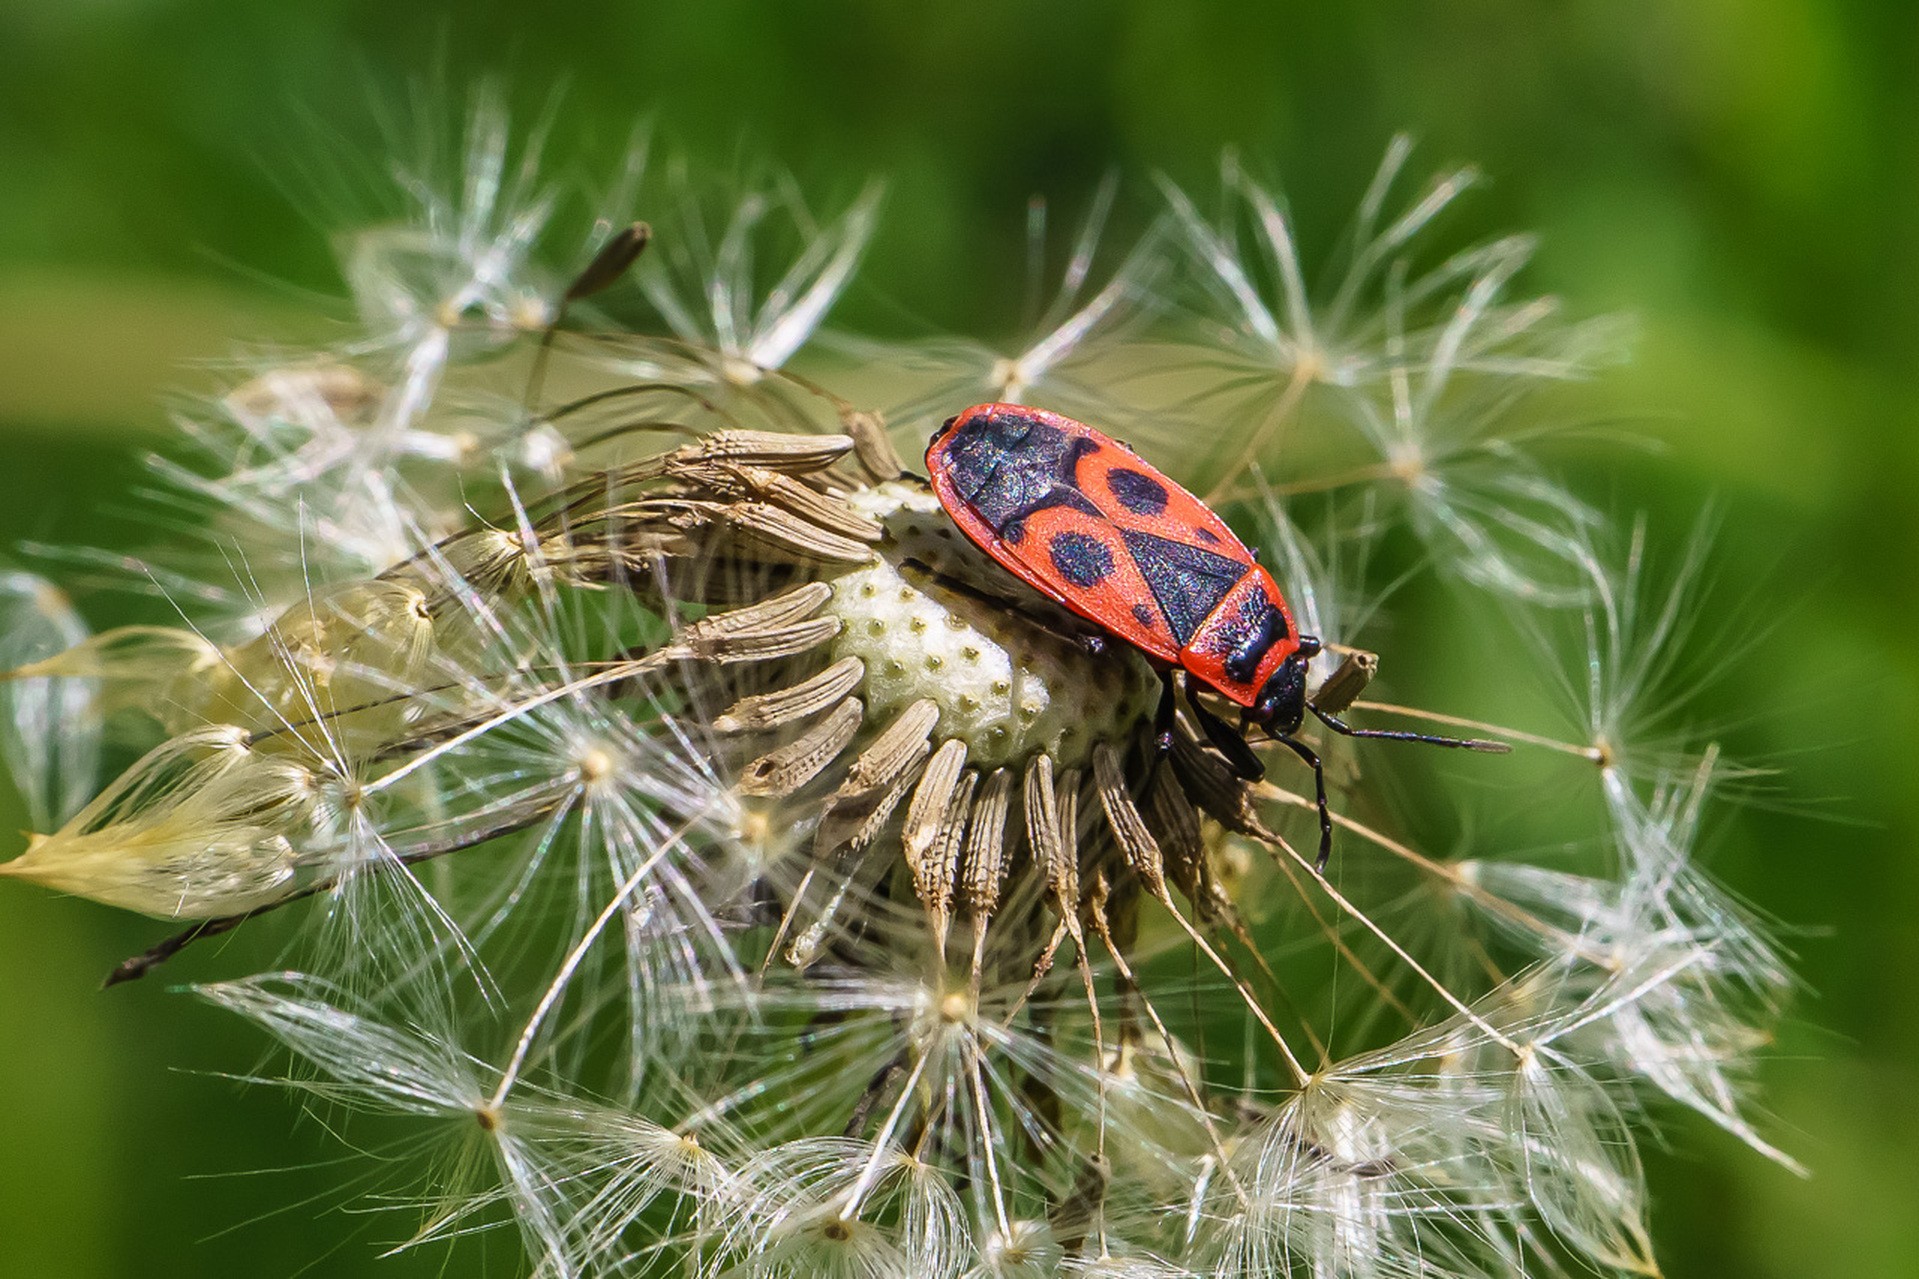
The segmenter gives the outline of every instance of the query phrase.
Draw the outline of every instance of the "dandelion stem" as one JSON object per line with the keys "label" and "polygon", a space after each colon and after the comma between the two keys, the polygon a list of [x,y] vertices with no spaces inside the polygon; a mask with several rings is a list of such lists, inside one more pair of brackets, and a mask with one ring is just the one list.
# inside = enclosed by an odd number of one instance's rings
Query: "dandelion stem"
{"label": "dandelion stem", "polygon": [[[1305,890],[1304,877],[1293,865],[1276,861],[1276,865],[1314,921],[1339,956],[1352,967],[1388,1008],[1397,1013],[1410,1025],[1418,1025],[1418,1019],[1413,1012],[1360,955],[1352,950],[1338,927],[1326,917],[1318,905]],[[1331,1059],[1327,1048],[1314,1033],[1312,1037],[1323,1061]]]}
{"label": "dandelion stem", "polygon": [[1144,996],[1135,974],[1112,935],[1101,911],[1094,914],[1095,928],[1121,976],[1138,998],[1138,1004],[1145,1010],[1167,1051],[1169,1061],[1225,1170],[1237,1198],[1243,1203],[1247,1202],[1245,1191],[1227,1164],[1223,1141],[1213,1117],[1197,1084],[1179,1059],[1173,1038],[1151,1001]]}
{"label": "dandelion stem", "polygon": [[1311,1077],[1282,1035],[1245,984],[1205,938],[1183,915],[1162,885],[1159,900],[1180,927],[1208,959],[1234,987],[1242,1001],[1279,1049],[1299,1085],[1303,1086]]}
{"label": "dandelion stem", "polygon": [[877,1181],[884,1156],[903,1115],[928,1064],[928,1057],[922,1052],[905,1082],[880,1131],[873,1140],[873,1150],[848,1196],[847,1202],[838,1215],[840,1220],[849,1221],[855,1217]]}
{"label": "dandelion stem", "polygon": [[662,839],[659,847],[628,876],[605,907],[568,954],[531,1015],[517,1042],[512,1056],[490,1101],[492,1108],[501,1106],[523,1067],[539,1029],[567,987],[591,947],[637,888],[671,850],[676,849],[693,823],[688,822]]}
{"label": "dandelion stem", "polygon": [[967,1063],[972,1096],[976,1110],[980,1145],[992,1194],[992,1205],[997,1225],[1003,1236],[1010,1228],[1005,1203],[1005,1195],[994,1147],[994,1127],[991,1116],[978,1054],[972,1054]]}
{"label": "dandelion stem", "polygon": [[[1519,1046],[1485,1020],[1419,963],[1398,941],[1347,898],[1322,875],[1315,873],[1313,877],[1319,888],[1343,911],[1374,935],[1448,1004],[1491,1039],[1517,1055],[1520,1051]],[[1288,841],[1278,840],[1275,847],[1281,849],[1303,869],[1312,866]]]}

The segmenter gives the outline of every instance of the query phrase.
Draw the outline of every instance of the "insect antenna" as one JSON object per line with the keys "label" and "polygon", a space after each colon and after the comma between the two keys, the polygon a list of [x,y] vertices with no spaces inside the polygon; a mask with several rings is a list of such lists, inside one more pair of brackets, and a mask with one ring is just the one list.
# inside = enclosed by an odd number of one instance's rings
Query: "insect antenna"
{"label": "insect antenna", "polygon": [[1352,728],[1337,716],[1315,705],[1307,703],[1313,714],[1335,732],[1348,737],[1419,742],[1445,747],[1471,750],[1486,753],[1509,753],[1511,748],[1508,743],[1486,739],[1458,738],[1396,730],[1373,730]]}

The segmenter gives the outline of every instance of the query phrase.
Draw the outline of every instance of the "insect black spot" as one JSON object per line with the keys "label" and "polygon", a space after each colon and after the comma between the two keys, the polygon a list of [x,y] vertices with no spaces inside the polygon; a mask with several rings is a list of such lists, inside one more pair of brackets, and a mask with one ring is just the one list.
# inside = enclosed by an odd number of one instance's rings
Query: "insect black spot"
{"label": "insect black spot", "polygon": [[1072,585],[1082,588],[1093,587],[1113,573],[1114,561],[1110,549],[1097,538],[1079,532],[1066,531],[1054,535],[1049,542],[1049,555],[1055,569]]}
{"label": "insect black spot", "polygon": [[1122,533],[1127,549],[1146,580],[1176,639],[1183,644],[1189,641],[1202,623],[1248,570],[1244,564],[1216,553],[1136,530],[1126,529]]}
{"label": "insect black spot", "polygon": [[1201,527],[1196,527],[1192,530],[1198,539],[1209,544],[1219,544],[1221,539],[1209,530]]}
{"label": "insect black spot", "polygon": [[1073,435],[1030,414],[1009,410],[972,417],[957,428],[943,457],[947,474],[965,503],[1007,543],[1018,542],[1023,535],[1021,520],[1045,509],[1063,506],[1097,518],[1103,513],[1080,491],[1077,471],[1081,460],[1100,450],[1098,441]]}
{"label": "insect black spot", "polygon": [[1147,474],[1128,468],[1114,468],[1107,473],[1107,485],[1116,500],[1129,511],[1139,515],[1156,516],[1165,511],[1168,501],[1168,492],[1164,485]]}
{"label": "insect black spot", "polygon": [[941,430],[940,437],[952,435],[943,455],[951,480],[962,495],[976,503],[983,491],[993,487],[1002,467],[1013,453],[1023,450],[1036,425],[1044,433],[1051,430],[1026,415],[1013,413],[983,413],[970,418],[955,430],[960,418],[951,419]]}
{"label": "insect black spot", "polygon": [[1149,630],[1153,629],[1156,624],[1156,618],[1152,609],[1144,604],[1136,604],[1132,606],[1132,615],[1141,626]]}

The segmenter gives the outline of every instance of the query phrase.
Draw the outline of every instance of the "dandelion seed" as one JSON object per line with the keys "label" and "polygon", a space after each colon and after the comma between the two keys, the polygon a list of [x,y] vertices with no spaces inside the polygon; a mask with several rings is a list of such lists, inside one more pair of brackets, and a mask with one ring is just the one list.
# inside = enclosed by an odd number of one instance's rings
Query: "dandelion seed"
{"label": "dandelion seed", "polygon": [[1581,1009],[1564,1035],[1578,1044],[1581,1057],[1647,1081],[1667,1096],[1705,1115],[1759,1151],[1791,1168],[1799,1165],[1761,1136],[1744,1115],[1742,1076],[1769,1042],[1791,985],[1790,974],[1758,923],[1690,867],[1687,858],[1712,775],[1710,759],[1685,785],[1671,788],[1634,824],[1617,833],[1628,874],[1623,881],[1586,878],[1536,867],[1489,865],[1474,867],[1475,879],[1500,901],[1523,906],[1529,918],[1554,924],[1557,934],[1540,929],[1524,936],[1551,964],[1535,980],[1553,985],[1553,999],[1578,1001]]}
{"label": "dandelion seed", "polygon": [[[456,333],[463,342],[495,343],[543,327],[551,315],[550,284],[538,278],[530,253],[552,214],[553,197],[539,188],[541,137],[526,141],[516,159],[504,109],[492,94],[482,94],[469,120],[456,193],[440,190],[438,176],[422,169],[400,169],[395,177],[416,205],[410,222],[363,232],[350,238],[342,254],[344,269],[367,330],[403,350],[410,389],[401,403],[422,404]],[[413,414],[394,414],[395,423],[406,424]]]}
{"label": "dandelion seed", "polygon": [[[221,661],[220,648],[194,631],[171,627],[129,626],[90,635],[75,629],[69,646],[16,666],[6,675],[9,680],[77,681],[94,691],[87,705],[74,707],[62,720],[77,729],[90,717],[97,719],[119,712],[142,711],[172,730],[182,731],[205,721],[205,697],[200,684]],[[30,628],[22,627],[13,632],[23,638],[31,634]]]}
{"label": "dandelion seed", "polygon": [[1689,767],[1696,739],[1679,721],[1699,691],[1700,683],[1686,665],[1699,650],[1725,658],[1725,645],[1714,640],[1695,645],[1694,632],[1703,617],[1699,599],[1711,524],[1702,520],[1688,541],[1662,595],[1654,593],[1647,556],[1648,531],[1642,519],[1634,525],[1624,560],[1615,568],[1591,546],[1581,548],[1580,563],[1590,585],[1581,619],[1583,656],[1577,680],[1569,680],[1565,692],[1585,741],[1601,766],[1607,797],[1621,823],[1631,821],[1631,783],[1651,781]]}
{"label": "dandelion seed", "polygon": [[[333,1000],[341,997],[325,983],[297,973],[203,986],[199,993],[213,1003],[250,1018],[322,1073],[319,1080],[289,1083],[355,1109],[389,1112],[448,1125],[444,1168],[432,1181],[421,1227],[406,1247],[453,1235],[494,1204],[503,1205],[525,1238],[531,1253],[559,1276],[584,1274],[581,1243],[572,1224],[569,1197],[576,1192],[571,1171],[550,1159],[548,1146],[564,1143],[571,1125],[538,1108],[508,1111],[492,1104],[481,1081],[486,1067],[461,1049],[444,1023],[422,1030],[397,1030]],[[477,1146],[492,1166],[493,1184],[462,1184],[478,1174],[472,1154]]]}
{"label": "dandelion seed", "polygon": [[[682,356],[707,366],[707,373],[722,386],[753,387],[769,372],[781,369],[813,336],[849,282],[875,226],[882,189],[871,185],[835,222],[819,227],[792,191],[777,187],[749,194],[739,201],[716,242],[709,241],[699,205],[688,196],[663,241],[661,254],[669,270],[649,272],[642,281],[648,298],[683,344]],[[765,251],[759,240],[776,231],[798,239],[800,248],[776,270],[771,288],[762,290]]]}
{"label": "dandelion seed", "polygon": [[994,1230],[987,1233],[978,1248],[979,1258],[976,1266],[968,1273],[1000,1279],[1037,1279],[1058,1273],[1063,1257],[1063,1250],[1046,1223],[1032,1219],[1011,1222],[1004,1231]]}
{"label": "dandelion seed", "polygon": [[[1104,386],[1104,361],[1156,306],[1158,283],[1165,270],[1156,235],[1133,246],[1101,285],[1094,287],[1094,268],[1119,189],[1116,179],[1100,186],[1084,223],[1073,241],[1054,297],[1020,340],[1010,350],[956,338],[905,345],[876,343],[834,334],[830,344],[861,359],[896,365],[913,379],[917,391],[893,409],[893,416],[908,420],[951,413],[953,406],[989,401],[1041,404],[1130,429],[1139,406],[1127,398],[1115,396]],[[1036,203],[1032,226],[1035,267],[1045,248],[1045,205]]]}
{"label": "dandelion seed", "polygon": [[31,838],[27,852],[0,867],[2,873],[160,918],[205,918],[245,912],[274,899],[292,882],[299,857],[295,842],[309,833],[323,780],[306,766],[258,751],[238,727],[197,730],[156,748],[57,831]]}
{"label": "dandelion seed", "polygon": [[750,1188],[723,1229],[702,1273],[787,1277],[819,1275],[864,1279],[958,1276],[969,1250],[958,1197],[934,1170],[903,1153],[838,1139],[811,1139],[779,1144],[761,1153],[741,1170],[741,1182]]}

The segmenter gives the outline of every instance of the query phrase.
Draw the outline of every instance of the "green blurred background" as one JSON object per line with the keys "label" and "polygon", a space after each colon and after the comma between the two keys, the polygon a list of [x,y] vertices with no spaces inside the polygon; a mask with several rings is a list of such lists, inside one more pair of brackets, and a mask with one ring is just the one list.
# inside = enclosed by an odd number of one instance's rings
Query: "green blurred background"
{"label": "green blurred background", "polygon": [[[1635,363],[1591,390],[1587,407],[1664,445],[1659,452],[1563,456],[1582,492],[1679,538],[1709,495],[1722,511],[1713,575],[1763,635],[1706,693],[1732,755],[1782,768],[1770,802],[1722,817],[1705,857],[1732,889],[1789,924],[1807,991],[1764,1075],[1775,1137],[1816,1171],[1800,1182],[1701,1123],[1671,1119],[1650,1158],[1655,1230],[1669,1274],[1712,1276],[1919,1275],[1919,752],[1919,501],[1919,403],[1912,394],[1919,317],[1919,8],[1906,0],[1687,0],[1669,5],[1525,0],[1348,6],[1074,2],[498,4],[212,0],[0,0],[0,539],[130,540],[119,500],[138,480],[138,450],[165,435],[163,394],[206,384],[193,364],[250,340],[315,336],[311,292],[339,295],[327,237],[359,209],[327,198],[379,166],[377,117],[416,102],[454,121],[481,75],[496,74],[529,118],[560,89],[557,138],[617,145],[638,116],[702,165],[773,156],[828,208],[878,172],[892,188],[870,269],[837,318],[875,330],[994,329],[1018,317],[1025,201],[1043,193],[1071,212],[1109,169],[1203,183],[1227,144],[1282,182],[1312,246],[1329,243],[1395,130],[1421,137],[1415,170],[1473,160],[1494,177],[1454,233],[1530,227],[1545,237],[1532,285],[1566,295],[1576,313],[1623,310],[1640,318]],[[9,885],[0,895],[0,1276],[434,1274],[439,1255],[373,1261],[400,1223],[342,1213],[327,1188],[360,1171],[316,1121],[298,1119],[284,1097],[197,1072],[247,1070],[262,1050],[253,1033],[150,982],[101,994],[98,975],[162,931],[154,924]],[[246,939],[181,960],[181,979],[271,963],[270,945]],[[0,829],[23,824],[12,799],[0,800]]]}

